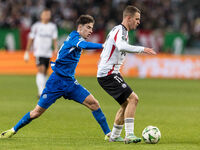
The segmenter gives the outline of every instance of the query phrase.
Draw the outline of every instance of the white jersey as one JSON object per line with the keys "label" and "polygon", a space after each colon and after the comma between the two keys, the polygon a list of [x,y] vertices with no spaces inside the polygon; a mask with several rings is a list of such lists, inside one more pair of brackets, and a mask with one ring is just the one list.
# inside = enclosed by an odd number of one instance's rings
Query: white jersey
{"label": "white jersey", "polygon": [[57,39],[58,33],[57,28],[55,24],[50,22],[46,24],[45,24],[41,22],[36,22],[31,28],[31,32],[29,34],[29,38],[33,39],[34,40],[33,43],[34,56],[39,57],[44,57],[48,58],[52,57],[52,41],[53,39]]}
{"label": "white jersey", "polygon": [[103,77],[111,74],[118,73],[119,73],[120,68],[125,58],[127,52],[142,52],[144,49],[144,47],[137,46],[133,46],[128,44],[128,32],[126,28],[126,27],[121,24],[119,25],[114,27],[110,32],[107,37],[104,48],[102,52],[100,57],[100,61],[98,66],[97,77]]}

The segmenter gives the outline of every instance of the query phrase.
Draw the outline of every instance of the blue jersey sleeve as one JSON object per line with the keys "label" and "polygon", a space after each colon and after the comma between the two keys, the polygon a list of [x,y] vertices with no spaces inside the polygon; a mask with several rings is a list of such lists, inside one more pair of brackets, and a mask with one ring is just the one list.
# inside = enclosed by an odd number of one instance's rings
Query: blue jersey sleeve
{"label": "blue jersey sleeve", "polygon": [[102,47],[103,49],[102,44],[89,42],[85,41],[81,41],[83,42],[80,42],[78,46],[81,48],[86,49],[102,49]]}
{"label": "blue jersey sleeve", "polygon": [[86,41],[82,38],[74,38],[72,42],[71,42],[73,46],[78,47],[76,48],[89,49],[102,49],[102,47],[103,49],[102,44],[89,42]]}

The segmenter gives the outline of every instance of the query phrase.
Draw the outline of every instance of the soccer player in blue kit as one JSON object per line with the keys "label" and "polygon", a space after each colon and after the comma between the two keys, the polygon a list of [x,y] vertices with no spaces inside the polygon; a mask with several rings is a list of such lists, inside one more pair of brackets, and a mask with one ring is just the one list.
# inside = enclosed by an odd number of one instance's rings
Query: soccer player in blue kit
{"label": "soccer player in blue kit", "polygon": [[63,96],[66,99],[71,99],[85,106],[91,110],[94,117],[97,121],[101,127],[106,137],[110,134],[110,130],[105,117],[97,101],[90,92],[78,83],[74,76],[75,72],[82,50],[83,49],[103,49],[102,44],[97,43],[93,43],[85,41],[91,34],[93,29],[94,21],[93,17],[89,15],[81,15],[77,20],[77,31],[72,31],[69,35],[64,43],[61,47],[58,53],[58,56],[55,62],[52,62],[51,66],[53,70],[53,72],[48,80],[41,96],[38,103],[34,109],[23,116],[15,126],[9,130],[5,131],[1,133],[0,138],[9,138],[16,134],[19,129],[30,123],[33,119],[37,118],[41,115],[59,98]]}

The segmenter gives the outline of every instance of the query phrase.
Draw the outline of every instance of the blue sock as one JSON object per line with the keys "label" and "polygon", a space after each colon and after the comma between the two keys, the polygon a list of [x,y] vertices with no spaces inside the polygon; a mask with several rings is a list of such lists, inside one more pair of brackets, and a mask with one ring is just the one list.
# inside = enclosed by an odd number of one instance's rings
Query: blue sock
{"label": "blue sock", "polygon": [[26,125],[32,121],[33,119],[30,118],[30,112],[26,113],[28,114],[25,114],[22,118],[14,127],[15,132],[19,131],[18,130]]}
{"label": "blue sock", "polygon": [[110,131],[109,127],[107,123],[106,118],[101,109],[102,108],[100,108],[96,110],[92,112],[92,113],[94,117],[97,121],[101,127],[105,135],[109,133]]}

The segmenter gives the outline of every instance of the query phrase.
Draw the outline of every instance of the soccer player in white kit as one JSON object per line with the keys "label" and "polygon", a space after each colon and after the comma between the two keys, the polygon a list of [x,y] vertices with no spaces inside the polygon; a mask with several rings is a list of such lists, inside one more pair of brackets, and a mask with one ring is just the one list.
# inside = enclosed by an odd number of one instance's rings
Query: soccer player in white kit
{"label": "soccer player in white kit", "polygon": [[56,25],[54,23],[50,22],[51,16],[51,11],[48,9],[44,9],[41,13],[40,17],[41,21],[39,21],[32,25],[30,33],[29,32],[29,37],[26,49],[24,56],[24,60],[27,61],[29,60],[29,52],[31,48],[32,44],[33,45],[33,49],[34,55],[36,59],[36,63],[38,71],[36,77],[36,82],[38,90],[38,97],[40,96],[45,86],[47,78],[47,72],[49,65],[50,59],[52,56],[52,43],[54,48],[53,54],[54,53],[55,56],[58,50],[57,45],[57,35],[58,33]]}
{"label": "soccer player in white kit", "polygon": [[[138,97],[129,86],[125,82],[120,74],[119,70],[124,60],[127,53],[139,53],[156,54],[153,49],[139,46],[135,46],[128,44],[128,31],[135,29],[140,23],[140,13],[141,13],[139,9],[133,6],[127,6],[123,12],[123,20],[121,24],[114,27],[110,32],[107,37],[104,47],[103,52],[102,50],[100,61],[98,66],[97,79],[102,88],[116,100],[121,106],[116,115],[113,128],[110,136],[109,141],[117,142],[134,143],[141,142],[141,138],[135,136],[134,131],[134,120],[136,108],[138,101]],[[120,135],[125,122],[125,132],[126,134],[124,140]]]}

